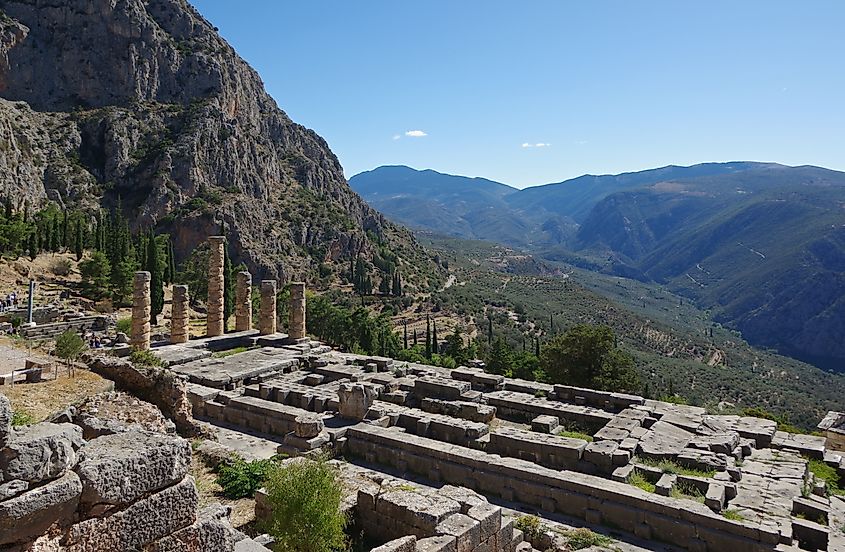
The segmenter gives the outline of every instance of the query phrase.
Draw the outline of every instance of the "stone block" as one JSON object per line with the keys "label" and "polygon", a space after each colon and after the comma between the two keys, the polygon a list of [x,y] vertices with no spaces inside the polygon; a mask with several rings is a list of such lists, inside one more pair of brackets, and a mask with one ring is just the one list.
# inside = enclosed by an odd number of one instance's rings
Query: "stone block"
{"label": "stone block", "polygon": [[13,413],[8,398],[4,395],[0,394],[0,449],[5,447],[9,439],[12,432],[12,427],[11,422]]}
{"label": "stone block", "polygon": [[81,427],[71,424],[57,424],[43,422],[18,430],[13,430],[5,448],[0,451],[0,481],[20,480],[35,483],[59,477],[76,464],[77,459],[76,450],[84,444]]}
{"label": "stone block", "polygon": [[792,528],[793,538],[799,542],[801,548],[808,550],[828,550],[830,537],[830,529],[812,521],[798,518],[792,518]]}
{"label": "stone block", "polygon": [[416,545],[416,552],[457,552],[456,538],[449,535],[441,535],[417,540]]}
{"label": "stone block", "polygon": [[416,536],[405,536],[389,542],[381,546],[372,549],[371,552],[415,552],[416,548],[417,538]]}
{"label": "stone block", "polygon": [[560,422],[558,417],[549,415],[539,415],[531,421],[532,431],[550,434],[560,426]]}
{"label": "stone block", "polygon": [[229,523],[230,507],[217,504],[213,504],[199,513],[197,521],[193,524],[170,535],[156,541],[149,545],[144,552],[233,552],[235,548],[235,540],[236,532]]}
{"label": "stone block", "polygon": [[664,473],[657,482],[655,486],[656,487],[655,492],[662,496],[670,496],[673,488],[676,482],[677,478],[676,474],[672,474]]}
{"label": "stone block", "polygon": [[480,504],[470,508],[466,513],[469,517],[479,522],[480,528],[480,538],[483,542],[498,532],[501,527],[501,508],[490,504]]}
{"label": "stone block", "polygon": [[296,416],[294,422],[294,432],[297,437],[308,439],[318,436],[324,430],[324,423],[320,417],[312,414],[303,414]]}
{"label": "stone block", "polygon": [[79,552],[91,550],[130,550],[137,549],[191,525],[196,521],[198,496],[193,478],[188,476],[179,483],[151,495],[107,517],[89,519],[72,526],[68,532],[69,552]]}
{"label": "stone block", "polygon": [[479,522],[464,514],[457,513],[450,516],[438,524],[435,530],[436,534],[454,536],[456,539],[456,546],[457,552],[470,552],[480,544],[480,526]]}
{"label": "stone block", "polygon": [[338,388],[339,408],[339,412],[341,416],[353,420],[360,421],[365,419],[370,408],[375,400],[378,396],[378,392],[372,386],[360,383],[344,383]]}
{"label": "stone block", "polygon": [[69,525],[77,508],[82,489],[82,485],[77,475],[73,472],[67,472],[64,476],[5,501],[0,502],[0,547],[13,543],[30,541],[46,532],[49,527],[56,523]]}
{"label": "stone block", "polygon": [[717,483],[710,483],[705,494],[705,505],[715,512],[721,512],[726,502],[726,491],[724,485]]}
{"label": "stone block", "polygon": [[88,442],[79,452],[79,463],[76,469],[83,486],[81,502],[85,509],[96,515],[100,515],[110,507],[128,504],[149,493],[157,491],[181,481],[187,473],[191,463],[191,449],[188,440],[156,433],[133,431],[99,437]]}

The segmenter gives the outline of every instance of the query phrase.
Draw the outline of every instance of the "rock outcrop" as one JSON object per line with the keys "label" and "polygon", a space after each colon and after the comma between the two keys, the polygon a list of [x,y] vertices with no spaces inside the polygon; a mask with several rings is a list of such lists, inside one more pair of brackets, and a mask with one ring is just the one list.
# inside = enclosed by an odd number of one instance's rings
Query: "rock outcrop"
{"label": "rock outcrop", "polygon": [[9,197],[17,204],[42,205],[48,198],[93,209],[100,204],[111,208],[119,199],[136,228],[156,227],[173,235],[177,257],[182,261],[206,236],[226,229],[234,262],[244,261],[257,278],[313,278],[319,263],[349,260],[360,253],[369,258],[383,246],[409,261],[402,275],[413,284],[415,267],[429,263],[408,232],[389,223],[348,187],[338,160],[321,137],[291,120],[265,91],[260,77],[185,0],[70,1],[2,0],[0,8],[0,144],[0,196]]}
{"label": "rock outcrop", "polygon": [[[199,495],[194,480],[188,473],[191,460],[191,447],[187,441],[178,437],[134,428],[84,441],[81,428],[73,424],[45,422],[10,431],[6,446],[0,449],[0,550],[58,550],[78,552],[101,550],[147,550],[193,552],[233,552],[237,533],[228,522],[229,510],[217,504],[198,512]],[[9,402],[0,394],[0,418],[10,414]]]}

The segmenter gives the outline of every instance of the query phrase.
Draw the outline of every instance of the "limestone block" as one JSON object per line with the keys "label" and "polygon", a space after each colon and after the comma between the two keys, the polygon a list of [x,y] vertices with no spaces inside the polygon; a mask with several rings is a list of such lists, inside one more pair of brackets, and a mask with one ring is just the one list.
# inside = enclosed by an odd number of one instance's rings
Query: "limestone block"
{"label": "limestone block", "polygon": [[801,544],[801,548],[808,550],[828,550],[830,535],[830,529],[812,521],[798,518],[792,518],[792,528],[793,538]]}
{"label": "limestone block", "polygon": [[0,481],[20,480],[33,483],[54,479],[62,475],[76,464],[77,459],[76,450],[84,444],[81,428],[72,424],[56,424],[45,422],[13,431],[5,449],[0,450]]}
{"label": "limestone block", "polygon": [[76,474],[70,471],[60,478],[8,500],[0,502],[0,547],[11,543],[29,541],[42,534],[54,523],[69,523],[74,515],[82,489],[81,482]]}
{"label": "limestone block", "polygon": [[29,483],[21,480],[13,480],[0,484],[0,501],[6,500],[25,492],[29,487]]}
{"label": "limestone block", "polygon": [[470,552],[480,544],[480,526],[479,522],[464,514],[457,513],[450,516],[437,525],[435,532],[439,535],[445,535],[454,536],[456,539],[457,552]]}
{"label": "limestone block", "polygon": [[446,498],[429,496],[416,492],[400,490],[396,491],[384,492],[379,495],[376,505],[376,512],[381,515],[398,520],[407,525],[418,529],[429,534],[434,534],[436,526],[448,517],[460,512],[460,506],[456,501]]}
{"label": "limestone block", "polygon": [[338,388],[339,408],[339,412],[342,417],[354,420],[360,421],[366,418],[367,413],[378,395],[377,391],[371,386],[359,383],[344,383]]}
{"label": "limestone block", "polygon": [[416,536],[407,536],[396,539],[374,549],[370,552],[415,552],[417,539]]}
{"label": "limestone block", "polygon": [[10,403],[6,395],[0,394],[0,449],[5,447],[12,431],[12,427],[11,423],[12,417],[12,412]]}
{"label": "limestone block", "polygon": [[604,469],[610,469],[613,465],[613,453],[618,449],[618,444],[613,441],[589,442],[584,450],[583,459],[588,462]]}
{"label": "limestone block", "polygon": [[691,432],[661,420],[655,423],[646,433],[640,441],[638,449],[640,453],[646,456],[662,458],[673,456],[679,454],[695,436]]}
{"label": "limestone block", "polygon": [[534,418],[531,422],[532,430],[537,432],[550,434],[558,428],[560,424],[559,417],[548,415],[541,415]]}
{"label": "limestone block", "polygon": [[107,517],[89,519],[72,526],[68,532],[69,552],[80,552],[92,550],[130,550],[139,548],[189,526],[195,522],[198,500],[198,494],[192,477],[188,476],[179,483],[149,496]]}
{"label": "limestone block", "polygon": [[252,329],[252,277],[250,273],[246,271],[242,271],[237,273],[236,282],[236,297],[235,301],[236,331],[246,331]]}
{"label": "limestone block", "polygon": [[170,535],[156,541],[146,548],[144,552],[233,552],[235,548],[235,537],[236,533],[228,521],[231,507],[213,504],[199,513],[197,521],[193,524]]}
{"label": "limestone block", "polygon": [[207,326],[207,336],[219,336],[224,334],[224,322],[223,318],[224,310],[224,256],[225,238],[221,236],[210,236],[208,240],[210,249],[208,271]]}
{"label": "limestone block", "polygon": [[277,326],[276,303],[276,280],[262,280],[260,289],[259,333],[264,335],[276,333]]}
{"label": "limestone block", "polygon": [[479,522],[480,530],[480,540],[485,541],[500,530],[502,520],[500,507],[489,504],[479,504],[469,509],[467,515],[471,518]]}
{"label": "limestone block", "polygon": [[294,433],[298,437],[307,439],[318,436],[323,431],[324,427],[323,421],[319,416],[308,414],[296,416],[294,421],[295,425]]}
{"label": "limestone block", "polygon": [[416,552],[456,552],[456,538],[448,535],[442,535],[423,539],[419,539],[416,544]]}
{"label": "limestone block", "polygon": [[664,473],[656,483],[656,488],[655,492],[660,495],[665,496],[670,496],[677,479],[677,475],[673,474]]}
{"label": "limestone block", "polygon": [[191,449],[187,440],[162,434],[134,431],[101,436],[88,442],[79,452],[80,460],[76,470],[83,484],[83,491],[81,501],[84,508],[100,515],[112,506],[128,504],[149,493],[154,492],[181,481],[187,473],[191,462]]}

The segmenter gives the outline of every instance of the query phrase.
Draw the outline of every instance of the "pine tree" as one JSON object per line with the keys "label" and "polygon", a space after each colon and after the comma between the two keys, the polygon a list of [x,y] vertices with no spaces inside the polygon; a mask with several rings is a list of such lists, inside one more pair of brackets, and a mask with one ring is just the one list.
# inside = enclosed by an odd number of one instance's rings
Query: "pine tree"
{"label": "pine tree", "polygon": [[228,250],[228,242],[224,246],[224,331],[228,331],[228,321],[234,311],[235,301],[235,284],[232,265]]}
{"label": "pine tree", "polygon": [[83,254],[83,237],[82,220],[78,219],[76,226],[76,231],[74,247],[77,262],[81,261]]}
{"label": "pine tree", "polygon": [[162,312],[164,304],[164,294],[162,278],[162,271],[159,262],[159,254],[154,232],[151,228],[147,242],[147,255],[146,253],[147,269],[151,275],[150,290],[151,288],[151,312],[150,321],[152,325],[157,325],[157,317]]}
{"label": "pine tree", "polygon": [[432,354],[431,337],[430,318],[428,314],[426,317],[426,335],[425,350],[426,358],[430,359]]}

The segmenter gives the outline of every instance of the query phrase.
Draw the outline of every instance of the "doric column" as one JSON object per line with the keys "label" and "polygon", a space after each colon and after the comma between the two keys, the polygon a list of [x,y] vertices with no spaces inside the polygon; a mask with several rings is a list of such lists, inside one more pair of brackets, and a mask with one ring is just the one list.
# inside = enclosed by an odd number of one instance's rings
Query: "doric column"
{"label": "doric column", "polygon": [[251,275],[248,271],[241,271],[237,275],[235,311],[236,318],[235,331],[246,331],[252,329],[252,298]]}
{"label": "doric column", "polygon": [[210,236],[209,241],[210,250],[208,272],[207,330],[207,337],[224,335],[224,323],[223,319],[224,307],[224,244],[225,238],[221,236]]}
{"label": "doric column", "polygon": [[188,285],[174,285],[172,293],[171,337],[170,339],[171,343],[184,343],[188,341],[189,304],[188,289]]}
{"label": "doric column", "polygon": [[141,350],[148,350],[150,347],[150,326],[151,304],[150,286],[151,278],[150,272],[144,271],[139,271],[134,273],[133,290],[133,302],[131,322],[131,332],[130,343],[133,348]]}
{"label": "doric column", "polygon": [[260,296],[259,332],[263,335],[276,333],[276,327],[277,323],[276,316],[276,280],[264,280],[261,283]]}
{"label": "doric column", "polygon": [[291,339],[301,339],[305,337],[306,333],[306,311],[305,284],[300,282],[290,284],[289,322],[288,323],[288,334]]}

